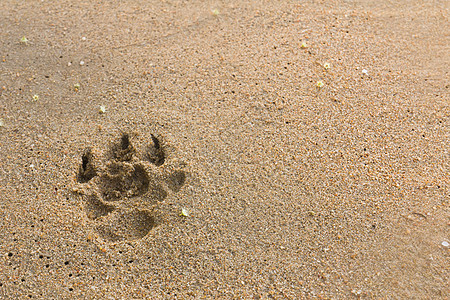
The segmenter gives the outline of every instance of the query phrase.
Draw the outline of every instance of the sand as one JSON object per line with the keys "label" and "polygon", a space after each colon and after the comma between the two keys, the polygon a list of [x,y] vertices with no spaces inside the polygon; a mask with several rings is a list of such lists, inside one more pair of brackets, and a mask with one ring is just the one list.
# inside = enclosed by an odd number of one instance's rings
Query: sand
{"label": "sand", "polygon": [[0,2],[0,216],[0,299],[301,299],[441,299],[449,296],[449,173],[449,1],[97,1],[22,1],[4,0]]}

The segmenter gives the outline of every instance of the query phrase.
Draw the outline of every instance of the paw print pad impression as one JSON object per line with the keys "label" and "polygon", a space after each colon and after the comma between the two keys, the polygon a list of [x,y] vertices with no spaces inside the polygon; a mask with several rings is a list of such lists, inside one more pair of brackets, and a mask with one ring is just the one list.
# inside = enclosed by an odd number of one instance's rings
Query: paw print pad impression
{"label": "paw print pad impression", "polygon": [[77,175],[78,186],[75,190],[82,195],[84,212],[88,221],[93,224],[93,228],[96,234],[105,241],[112,242],[137,240],[146,236],[157,223],[155,212],[159,203],[172,193],[177,193],[183,186],[186,180],[186,175],[182,164],[171,161],[166,155],[165,148],[160,139],[153,135],[147,145],[140,151],[134,147],[129,134],[123,133],[119,140],[112,144],[100,160],[91,148],[86,148],[83,153]]}

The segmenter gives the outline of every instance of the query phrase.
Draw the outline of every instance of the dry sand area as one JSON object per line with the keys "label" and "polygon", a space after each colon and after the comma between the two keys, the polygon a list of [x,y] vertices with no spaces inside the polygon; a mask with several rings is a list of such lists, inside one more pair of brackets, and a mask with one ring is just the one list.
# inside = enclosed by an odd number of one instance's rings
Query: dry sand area
{"label": "dry sand area", "polygon": [[1,0],[0,11],[0,299],[443,299],[449,296],[450,190],[449,122],[450,1],[367,0],[317,1],[191,1],[169,0],[33,1]]}

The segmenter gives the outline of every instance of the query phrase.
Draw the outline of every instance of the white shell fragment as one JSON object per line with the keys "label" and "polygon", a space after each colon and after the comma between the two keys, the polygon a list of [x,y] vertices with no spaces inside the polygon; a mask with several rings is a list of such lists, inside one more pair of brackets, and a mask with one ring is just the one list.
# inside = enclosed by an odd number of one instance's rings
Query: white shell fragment
{"label": "white shell fragment", "polygon": [[180,216],[189,217],[189,213],[187,209],[183,208],[182,209]]}

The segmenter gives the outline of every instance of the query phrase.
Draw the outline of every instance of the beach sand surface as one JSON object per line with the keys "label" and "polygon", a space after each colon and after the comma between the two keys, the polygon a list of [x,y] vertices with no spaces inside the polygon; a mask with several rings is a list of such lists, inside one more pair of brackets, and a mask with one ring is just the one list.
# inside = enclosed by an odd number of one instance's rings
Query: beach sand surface
{"label": "beach sand surface", "polygon": [[178,1],[31,1],[1,0],[0,7],[0,299],[443,299],[449,295],[450,190],[449,121],[450,5],[448,1]]}

